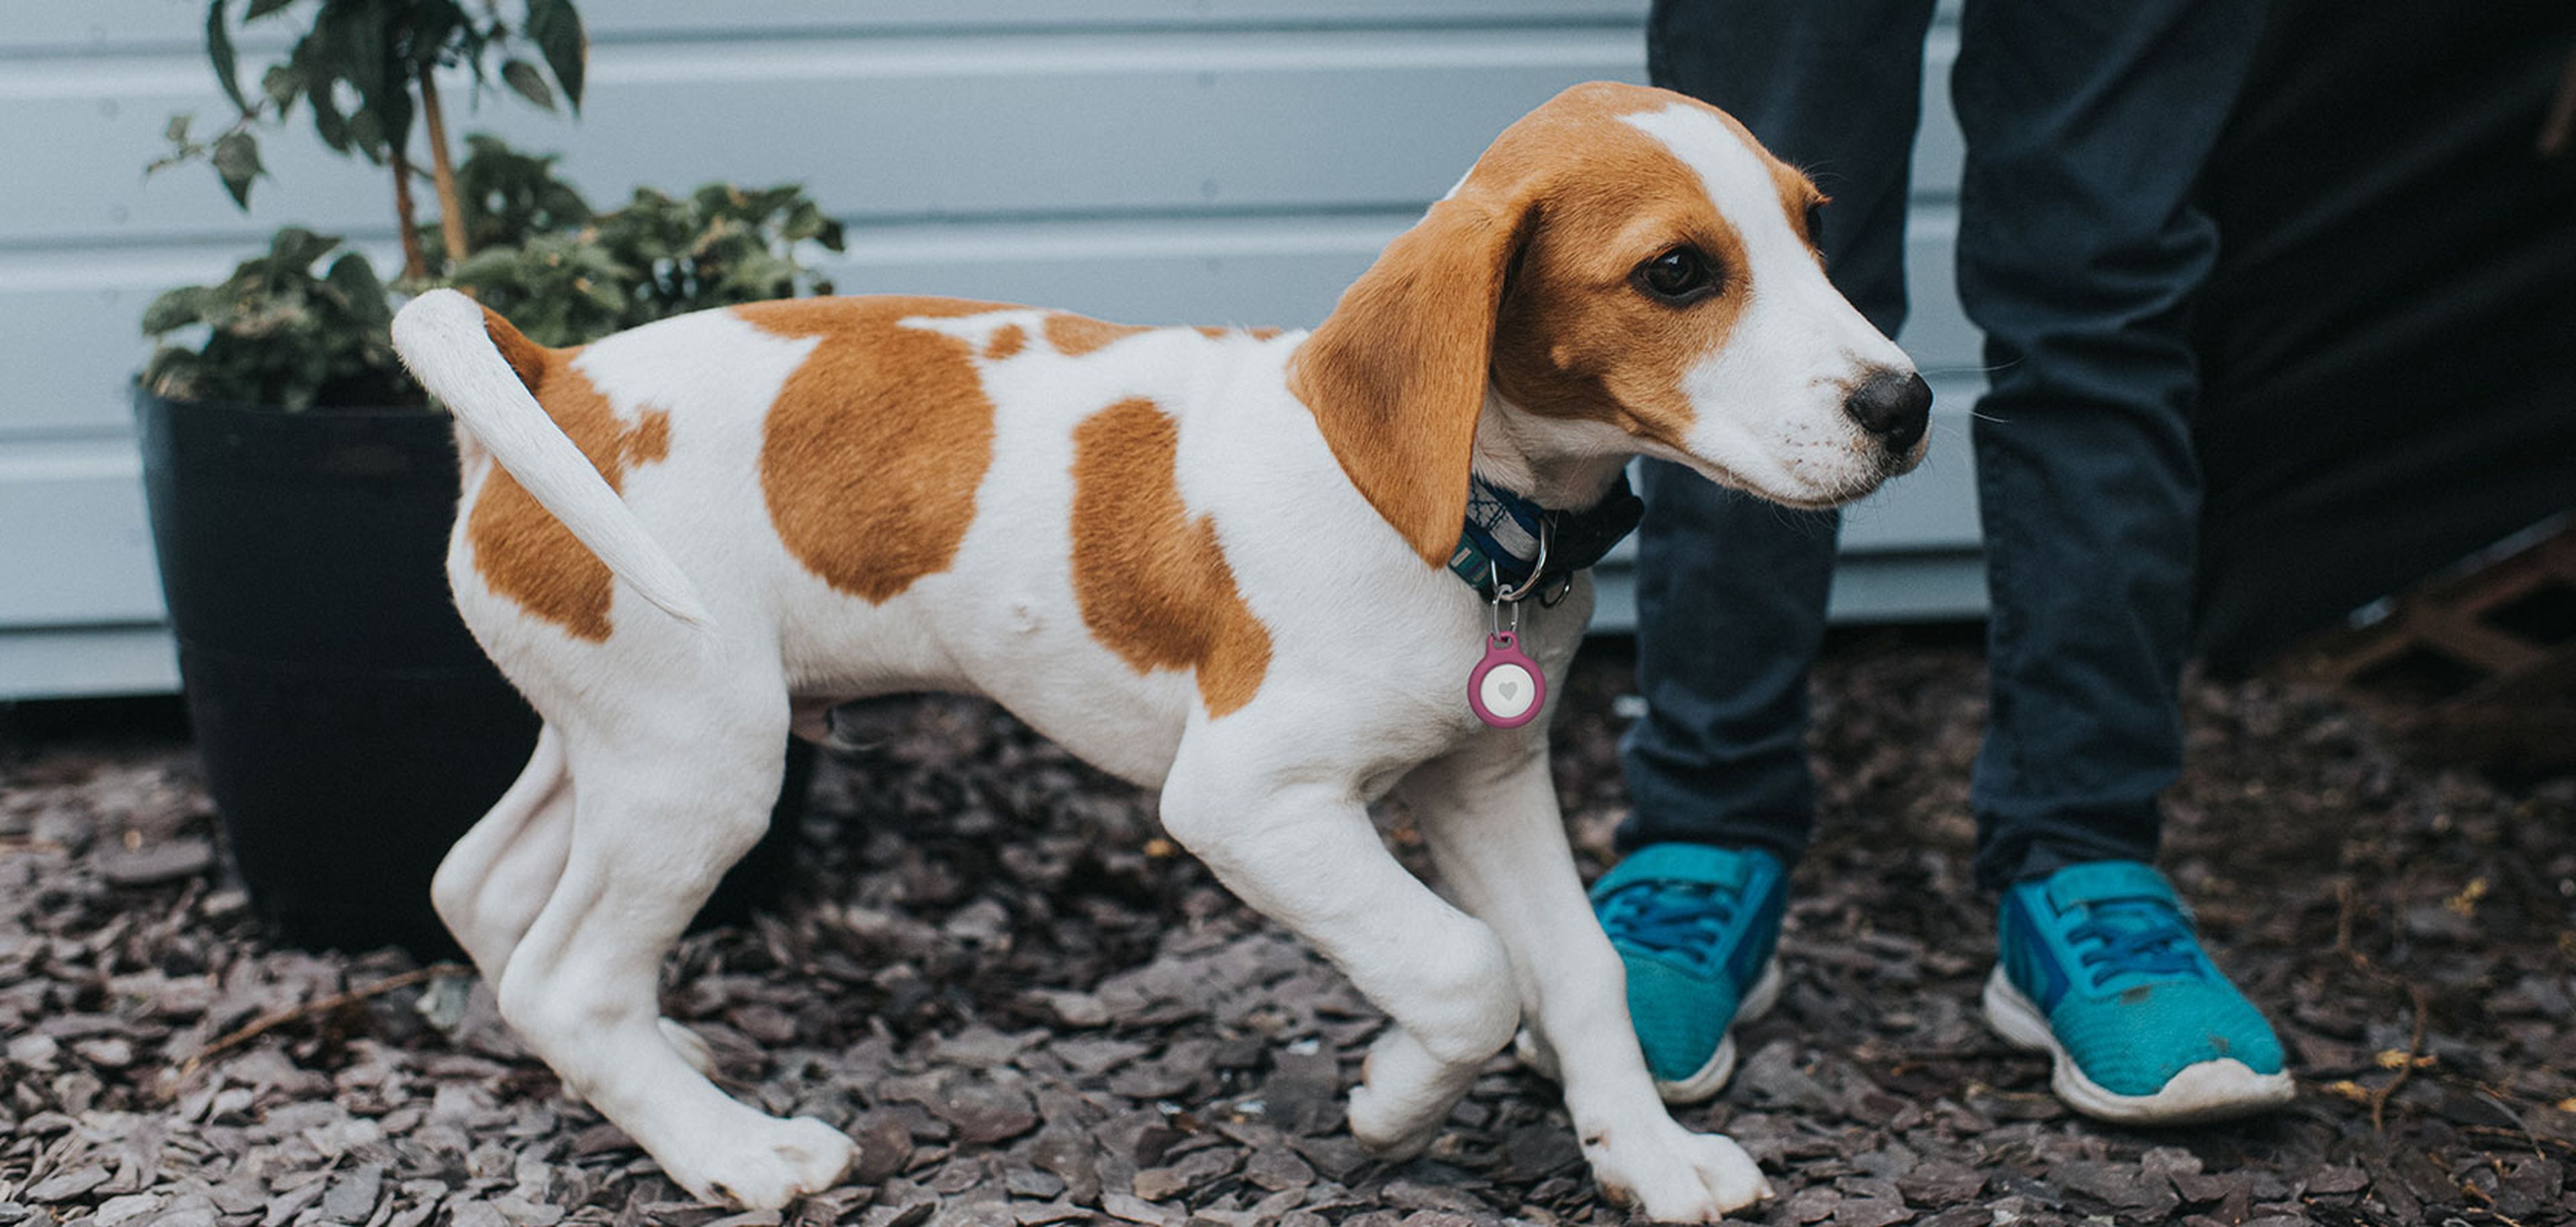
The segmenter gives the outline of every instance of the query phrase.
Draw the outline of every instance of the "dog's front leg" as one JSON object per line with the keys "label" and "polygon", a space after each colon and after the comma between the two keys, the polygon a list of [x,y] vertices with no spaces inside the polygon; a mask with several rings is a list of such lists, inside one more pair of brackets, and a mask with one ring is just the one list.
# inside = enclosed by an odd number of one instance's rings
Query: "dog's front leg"
{"label": "dog's front leg", "polygon": [[1724,1136],[1692,1134],[1675,1123],[1656,1093],[1625,1004],[1624,970],[1585,898],[1564,831],[1542,736],[1493,735],[1416,770],[1401,786],[1452,895],[1500,936],[1509,952],[1527,1020],[1554,1061],[1584,1153],[1604,1191],[1661,1221],[1710,1221],[1771,1194],[1768,1184],[1744,1150]]}
{"label": "dog's front leg", "polygon": [[1210,737],[1185,748],[1163,792],[1162,815],[1169,834],[1204,860],[1241,899],[1311,942],[1395,1021],[1372,1048],[1349,1102],[1349,1120],[1354,1137],[1382,1158],[1405,1159],[1427,1147],[1484,1062],[1510,1041],[1520,1016],[1505,949],[1488,927],[1442,900],[1387,853],[1350,778],[1321,782],[1335,772],[1245,770],[1258,751],[1218,749]]}

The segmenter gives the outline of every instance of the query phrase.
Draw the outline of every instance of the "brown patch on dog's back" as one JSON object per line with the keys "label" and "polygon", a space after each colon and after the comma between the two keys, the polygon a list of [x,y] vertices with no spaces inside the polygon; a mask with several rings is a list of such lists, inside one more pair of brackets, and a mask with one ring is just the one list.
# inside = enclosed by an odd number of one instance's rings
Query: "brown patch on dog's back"
{"label": "brown patch on dog's back", "polygon": [[1224,716],[1248,703],[1260,686],[1271,654],[1270,634],[1243,601],[1210,517],[1189,518],[1176,481],[1178,425],[1149,399],[1129,399],[1111,405],[1082,422],[1074,431],[1074,495],[1071,513],[1072,579],[1079,608],[1094,636],[1142,674],[1155,669],[1192,669],[1209,715]]}
{"label": "brown patch on dog's back", "polygon": [[[504,469],[492,464],[468,515],[466,528],[477,572],[492,590],[581,639],[600,642],[609,637],[614,581],[611,571]],[[497,347],[549,415],[613,488],[622,490],[623,477],[636,466],[666,459],[670,446],[669,412],[645,409],[632,427],[619,420],[607,399],[571,362],[579,350],[549,350],[532,343],[500,316],[486,310],[486,327]]]}
{"label": "brown patch on dog's back", "polygon": [[1025,330],[1017,324],[1007,324],[995,330],[987,339],[982,356],[989,361],[1002,361],[1017,355],[1023,348],[1027,339]]}
{"label": "brown patch on dog's back", "polygon": [[1044,334],[1049,345],[1064,356],[1079,357],[1096,351],[1120,339],[1151,330],[1142,326],[1115,324],[1071,314],[1055,313],[1047,316],[1044,323]]}
{"label": "brown patch on dog's back", "polygon": [[881,604],[923,577],[948,569],[974,515],[977,488],[991,461],[995,410],[978,376],[969,342],[943,333],[902,325],[907,318],[965,316],[1009,308],[991,304],[927,298],[852,297],[776,301],[732,307],[737,316],[771,334],[819,342],[782,388],[764,426],[760,480],[773,523],[791,555],[838,590]]}

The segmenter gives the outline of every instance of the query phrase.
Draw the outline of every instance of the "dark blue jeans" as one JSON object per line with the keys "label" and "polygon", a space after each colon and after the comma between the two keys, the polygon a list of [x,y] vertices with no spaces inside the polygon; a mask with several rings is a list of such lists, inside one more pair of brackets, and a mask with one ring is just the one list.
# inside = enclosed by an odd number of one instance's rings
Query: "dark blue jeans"
{"label": "dark blue jeans", "polygon": [[[2219,236],[2190,191],[2243,79],[2262,22],[2263,0],[1966,0],[1951,94],[1968,143],[1959,203],[1958,287],[1969,317],[1984,330],[1991,385],[1972,426],[1989,584],[1990,715],[1973,782],[1979,882],[1990,888],[2086,859],[2152,859],[2160,824],[2157,798],[2179,772],[2178,683],[2190,605],[2200,487],[2186,429],[2198,382],[2184,312],[2214,260]],[[1809,840],[1815,791],[1803,749],[1808,671],[1821,639],[1838,529],[1835,514],[1792,512],[1715,486],[1675,465],[1648,463],[1639,566],[1639,678],[1648,710],[1625,744],[1634,815],[1621,834],[1626,846],[1673,840],[1767,847],[1793,862]],[[1653,80],[1727,108],[1830,195],[1823,240],[1833,281],[1885,332],[1903,323],[1904,216],[1932,0],[1655,0],[1648,35]]]}

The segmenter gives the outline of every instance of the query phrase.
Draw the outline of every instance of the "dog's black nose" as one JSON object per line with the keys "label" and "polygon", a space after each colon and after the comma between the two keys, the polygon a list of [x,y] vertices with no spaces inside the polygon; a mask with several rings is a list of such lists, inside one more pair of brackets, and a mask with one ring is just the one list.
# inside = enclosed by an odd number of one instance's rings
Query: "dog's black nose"
{"label": "dog's black nose", "polygon": [[1845,411],[1863,430],[1880,438],[1890,452],[1900,455],[1910,452],[1926,433],[1933,392],[1918,373],[1882,369],[1863,382],[1846,400]]}

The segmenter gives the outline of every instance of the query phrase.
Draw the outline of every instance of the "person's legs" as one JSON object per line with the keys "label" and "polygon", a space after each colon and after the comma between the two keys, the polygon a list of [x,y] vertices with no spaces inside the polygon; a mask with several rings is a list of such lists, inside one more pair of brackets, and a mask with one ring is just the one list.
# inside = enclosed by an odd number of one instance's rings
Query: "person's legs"
{"label": "person's legs", "polygon": [[2156,798],[2178,775],[2181,747],[2176,693],[2187,628],[2199,487],[2186,427],[2198,379],[2183,317],[2218,248],[2213,222],[2191,202],[2193,185],[2244,77],[2262,20],[2263,0],[2146,0],[2109,6],[1967,0],[1952,91],[1968,145],[1960,207],[1959,288],[1969,316],[1985,330],[1992,383],[1973,428],[1990,588],[1991,714],[1972,789],[1980,837],[1978,880],[1990,889],[2086,860],[2153,858],[2159,824]]}
{"label": "person's legs", "polygon": [[2198,379],[2183,317],[2215,257],[2218,235],[2191,192],[2245,74],[2262,20],[2262,0],[2144,0],[2110,7],[2011,0],[1967,0],[1953,90],[1967,142],[1959,261],[1962,302],[1987,335],[1993,383],[1974,428],[1990,592],[1990,719],[1973,782],[1980,883],[2001,892],[1998,965],[1984,992],[1987,1017],[2008,1040],[2052,1053],[2056,1093],[2084,1114],[2125,1123],[2174,1123],[2249,1113],[2286,1102],[2295,1091],[2270,1026],[2206,956],[2171,885],[2151,867],[2159,828],[2158,797],[2179,773],[2182,743],[2176,697],[2190,601],[2199,486],[2186,427]]}
{"label": "person's legs", "polygon": [[[1648,710],[1624,746],[1633,812],[1620,834],[1627,857],[1591,890],[1596,911],[1624,964],[1630,1015],[1664,1097],[1681,1103],[1714,1095],[1734,1069],[1733,1023],[1766,1010],[1781,981],[1769,968],[1786,896],[1786,868],[1806,847],[1815,803],[1804,747],[1809,669],[1821,639],[1839,524],[1834,514],[1791,511],[1717,486],[1677,465],[1647,463],[1638,568],[1639,680]],[[1649,58],[1654,81],[1732,111],[1778,156],[1806,170],[1835,201],[1824,210],[1822,243],[1833,280],[1880,330],[1893,333],[1905,315],[1903,224],[1921,82],[1922,41],[1934,0],[1657,0],[1650,19]]]}
{"label": "person's legs", "polygon": [[[1640,490],[1647,506],[1638,543],[1638,673],[1647,711],[1623,747],[1634,814],[1619,834],[1626,850],[1666,841],[1761,848],[1790,863],[1804,850],[1813,813],[1813,783],[1804,750],[1809,665],[1821,640],[1838,530],[1835,513],[1792,511],[1715,485],[1679,466],[1648,461]],[[1933,0],[1656,0],[1649,21],[1649,66],[1654,83],[1707,101],[1733,113],[1775,154],[1807,171],[1834,201],[1824,211],[1823,243],[1834,283],[1883,331],[1893,335],[1905,315],[1904,213],[1921,86],[1922,42]]]}

